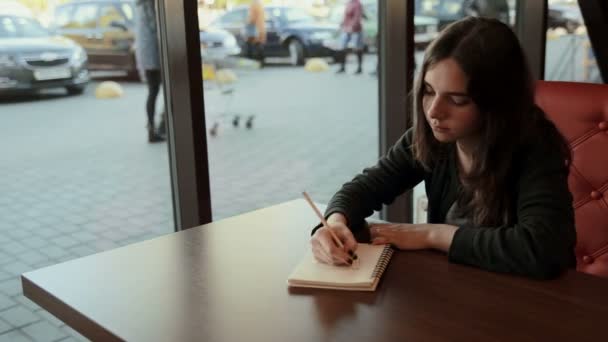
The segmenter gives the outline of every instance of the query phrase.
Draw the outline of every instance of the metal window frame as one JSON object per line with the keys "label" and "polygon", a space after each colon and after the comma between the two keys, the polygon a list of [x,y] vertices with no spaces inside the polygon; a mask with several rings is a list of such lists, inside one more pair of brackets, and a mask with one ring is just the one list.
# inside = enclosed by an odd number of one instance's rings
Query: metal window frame
{"label": "metal window frame", "polygon": [[530,68],[534,78],[538,80],[544,79],[545,75],[546,34],[547,20],[547,0],[530,1],[522,0],[517,0],[516,8],[515,31],[521,43],[529,63]]}
{"label": "metal window frame", "polygon": [[608,81],[608,35],[600,33],[603,32],[608,32],[608,4],[603,0],[577,0],[584,20],[591,45],[594,52],[597,65],[604,84]]}
{"label": "metal window frame", "polygon": [[176,232],[213,221],[212,220],[206,128],[204,117],[204,99],[197,10],[198,2],[187,0],[155,0],[158,9],[157,18],[159,25],[161,63],[164,84],[167,115],[168,142],[175,228]]}
{"label": "metal window frame", "polygon": [[[379,17],[380,46],[378,50],[380,54],[379,75],[379,123],[380,155],[384,155],[388,150],[412,125],[412,115],[408,96],[413,88],[413,77],[415,70],[414,49],[414,0],[379,0]],[[381,219],[396,222],[413,222],[413,189],[400,196],[390,205],[384,207],[380,214]]]}

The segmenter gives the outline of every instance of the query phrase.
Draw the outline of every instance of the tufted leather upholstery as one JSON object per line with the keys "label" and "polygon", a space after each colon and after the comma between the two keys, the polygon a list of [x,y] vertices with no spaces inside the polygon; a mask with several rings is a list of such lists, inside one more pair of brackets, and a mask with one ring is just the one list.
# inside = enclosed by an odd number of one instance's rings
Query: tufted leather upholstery
{"label": "tufted leather upholstery", "polygon": [[569,142],[573,159],[568,182],[573,198],[577,236],[577,244],[575,250],[577,261],[577,270],[608,278],[608,85],[567,82],[558,82],[538,81],[536,89],[536,102],[546,113]]}

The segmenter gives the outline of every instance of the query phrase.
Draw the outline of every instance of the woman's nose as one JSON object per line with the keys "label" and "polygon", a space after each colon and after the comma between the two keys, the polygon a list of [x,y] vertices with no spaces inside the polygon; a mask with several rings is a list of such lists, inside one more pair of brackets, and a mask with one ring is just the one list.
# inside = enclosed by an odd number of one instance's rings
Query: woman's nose
{"label": "woman's nose", "polygon": [[428,116],[433,119],[441,119],[443,116],[442,105],[440,99],[436,97],[429,101],[427,109]]}

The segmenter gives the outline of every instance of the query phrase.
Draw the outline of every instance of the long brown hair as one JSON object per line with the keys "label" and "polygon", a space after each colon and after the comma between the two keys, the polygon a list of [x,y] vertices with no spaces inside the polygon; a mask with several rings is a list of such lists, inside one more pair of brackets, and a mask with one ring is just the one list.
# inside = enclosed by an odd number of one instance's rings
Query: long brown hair
{"label": "long brown hair", "polygon": [[444,59],[453,58],[469,78],[467,92],[479,109],[481,115],[480,144],[474,147],[471,172],[462,177],[463,185],[457,201],[458,208],[477,225],[495,225],[506,224],[510,221],[511,197],[512,191],[509,187],[509,177],[513,176],[512,168],[515,154],[536,136],[542,134],[543,140],[557,145],[568,165],[570,158],[570,153],[566,142],[551,122],[547,120],[544,113],[534,103],[534,83],[522,49],[516,36],[508,26],[497,20],[488,18],[468,17],[446,27],[435,41],[427,48],[421,69],[415,81],[414,92],[414,155],[426,168],[430,168],[450,150],[450,144],[443,144],[436,140],[426,120],[422,103],[424,92],[424,78],[428,69]]}

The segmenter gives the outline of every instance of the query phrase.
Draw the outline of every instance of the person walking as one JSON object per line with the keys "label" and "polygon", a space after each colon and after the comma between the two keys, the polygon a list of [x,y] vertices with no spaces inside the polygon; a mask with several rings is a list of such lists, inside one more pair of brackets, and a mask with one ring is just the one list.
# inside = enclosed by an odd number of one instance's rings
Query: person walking
{"label": "person walking", "polygon": [[252,1],[249,7],[247,23],[245,29],[245,35],[247,43],[247,57],[251,59],[259,61],[261,66],[263,65],[265,57],[264,50],[264,45],[266,41],[265,12],[264,6],[261,0],[252,0]]}
{"label": "person walking", "polygon": [[340,64],[340,68],[336,73],[345,73],[345,67],[348,47],[351,40],[354,44],[354,50],[357,56],[358,63],[358,67],[355,73],[360,75],[362,72],[363,54],[363,44],[362,21],[365,17],[362,5],[360,0],[350,0],[345,7],[344,16],[341,25],[342,34],[339,49],[336,54],[336,59]]}
{"label": "person walking", "polygon": [[[146,103],[147,120],[148,142],[153,143],[165,141],[164,136],[157,131],[155,124],[155,116],[156,102],[161,86],[161,72],[160,67],[159,44],[157,32],[155,0],[137,0],[136,6],[135,25],[135,46],[137,67],[140,74],[147,84],[148,91]],[[164,126],[164,120],[162,119],[161,126]]]}

